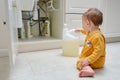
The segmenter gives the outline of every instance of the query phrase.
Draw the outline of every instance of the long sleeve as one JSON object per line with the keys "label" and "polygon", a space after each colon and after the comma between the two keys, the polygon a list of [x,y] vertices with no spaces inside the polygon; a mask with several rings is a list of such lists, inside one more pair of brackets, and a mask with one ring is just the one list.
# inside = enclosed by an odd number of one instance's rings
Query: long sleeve
{"label": "long sleeve", "polygon": [[102,56],[104,52],[105,46],[104,47],[105,43],[103,42],[105,42],[103,38],[104,37],[99,37],[95,38],[93,42],[93,46],[94,50],[91,55],[87,57],[88,61],[91,63],[95,62],[96,60]]}
{"label": "long sleeve", "polygon": [[84,30],[83,29],[79,31],[82,32],[80,33],[87,35],[88,33]]}

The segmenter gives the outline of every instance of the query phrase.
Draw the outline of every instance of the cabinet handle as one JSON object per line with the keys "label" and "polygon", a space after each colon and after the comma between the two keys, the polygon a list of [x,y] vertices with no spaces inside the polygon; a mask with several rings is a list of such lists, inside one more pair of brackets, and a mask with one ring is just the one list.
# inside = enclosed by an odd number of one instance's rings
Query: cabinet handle
{"label": "cabinet handle", "polygon": [[3,25],[6,25],[6,21],[3,21]]}

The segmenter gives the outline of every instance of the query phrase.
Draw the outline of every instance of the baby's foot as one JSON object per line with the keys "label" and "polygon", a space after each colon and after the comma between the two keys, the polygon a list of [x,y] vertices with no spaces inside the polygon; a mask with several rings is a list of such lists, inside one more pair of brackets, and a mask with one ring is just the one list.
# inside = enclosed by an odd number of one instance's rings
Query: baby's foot
{"label": "baby's foot", "polygon": [[95,73],[95,72],[87,70],[81,70],[79,74],[79,77],[93,77]]}

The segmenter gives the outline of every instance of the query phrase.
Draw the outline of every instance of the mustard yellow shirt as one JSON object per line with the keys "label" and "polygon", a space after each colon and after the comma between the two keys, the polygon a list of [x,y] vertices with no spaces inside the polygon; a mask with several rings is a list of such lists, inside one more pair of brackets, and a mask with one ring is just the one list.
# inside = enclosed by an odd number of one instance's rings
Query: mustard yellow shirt
{"label": "mustard yellow shirt", "polygon": [[104,36],[101,32],[100,30],[95,31],[89,34],[83,30],[81,32],[87,35],[86,36],[86,37],[82,51],[79,57],[79,60],[77,62],[77,68],[80,69],[82,68],[81,64],[81,60],[86,59],[89,61],[91,67],[94,68],[100,68],[104,66],[106,53],[106,41]]}

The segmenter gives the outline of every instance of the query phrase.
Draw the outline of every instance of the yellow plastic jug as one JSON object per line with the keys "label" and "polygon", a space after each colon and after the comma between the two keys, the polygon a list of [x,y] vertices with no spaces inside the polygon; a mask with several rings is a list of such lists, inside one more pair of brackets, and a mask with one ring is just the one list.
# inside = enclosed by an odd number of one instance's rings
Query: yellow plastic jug
{"label": "yellow plastic jug", "polygon": [[77,57],[79,54],[79,50],[80,44],[79,37],[80,39],[79,35],[75,35],[71,33],[75,33],[75,29],[68,30],[67,26],[66,28],[67,25],[65,23],[64,27],[65,25],[63,32],[63,36],[62,45],[62,51],[63,51],[62,55],[64,56],[73,57]]}

